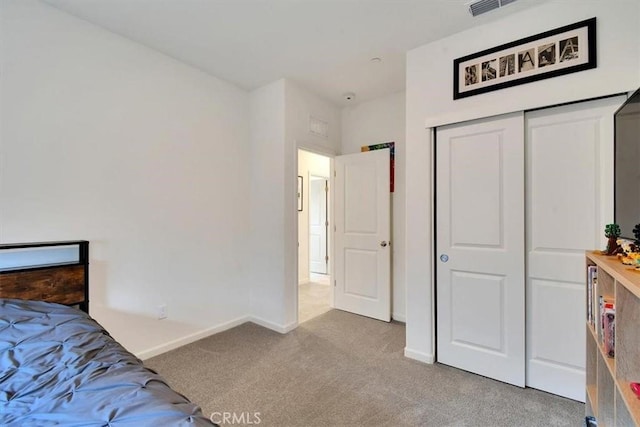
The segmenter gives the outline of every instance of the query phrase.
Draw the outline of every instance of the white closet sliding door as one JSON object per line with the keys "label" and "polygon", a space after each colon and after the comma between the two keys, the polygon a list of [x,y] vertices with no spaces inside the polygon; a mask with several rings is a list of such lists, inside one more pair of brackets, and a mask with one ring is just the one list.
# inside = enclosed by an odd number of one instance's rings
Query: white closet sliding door
{"label": "white closet sliding door", "polygon": [[526,180],[527,208],[526,234],[527,248],[527,386],[539,389],[584,402],[585,366],[585,273],[584,250],[604,247],[604,225],[613,221],[613,112],[624,102],[624,96],[604,99],[536,111],[526,114],[527,176]]}
{"label": "white closet sliding door", "polygon": [[443,127],[437,130],[437,247],[439,259],[437,263],[437,356],[439,362],[520,386],[524,386],[525,319],[524,306],[524,121],[522,112],[499,117]]}
{"label": "white closet sliding door", "polygon": [[437,357],[439,362],[516,385],[532,387],[584,402],[585,366],[585,274],[584,251],[604,247],[604,226],[613,221],[613,113],[625,99],[620,96],[535,111],[525,114],[520,113],[437,128],[436,152],[437,314]]}

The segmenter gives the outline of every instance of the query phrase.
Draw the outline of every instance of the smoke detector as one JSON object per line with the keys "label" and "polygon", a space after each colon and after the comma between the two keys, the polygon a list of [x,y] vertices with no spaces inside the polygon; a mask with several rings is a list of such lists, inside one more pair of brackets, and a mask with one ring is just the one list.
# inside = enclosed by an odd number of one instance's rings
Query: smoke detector
{"label": "smoke detector", "polygon": [[356,96],[356,94],[352,92],[347,92],[342,95],[345,100],[349,102],[355,100]]}
{"label": "smoke detector", "polygon": [[504,6],[511,3],[515,2],[517,0],[478,0],[467,4],[469,8],[469,11],[474,17],[479,15]]}

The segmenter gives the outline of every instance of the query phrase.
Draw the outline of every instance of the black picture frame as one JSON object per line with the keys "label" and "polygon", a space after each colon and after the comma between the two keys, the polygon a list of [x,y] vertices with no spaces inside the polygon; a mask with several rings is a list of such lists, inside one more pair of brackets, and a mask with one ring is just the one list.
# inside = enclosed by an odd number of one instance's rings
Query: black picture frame
{"label": "black picture frame", "polygon": [[567,74],[590,69],[597,67],[596,35],[596,17],[541,33],[456,59],[453,62],[454,85],[453,96],[454,100]]}
{"label": "black picture frame", "polygon": [[304,194],[303,178],[302,176],[298,176],[297,185],[297,211],[302,213],[303,209],[303,192]]}

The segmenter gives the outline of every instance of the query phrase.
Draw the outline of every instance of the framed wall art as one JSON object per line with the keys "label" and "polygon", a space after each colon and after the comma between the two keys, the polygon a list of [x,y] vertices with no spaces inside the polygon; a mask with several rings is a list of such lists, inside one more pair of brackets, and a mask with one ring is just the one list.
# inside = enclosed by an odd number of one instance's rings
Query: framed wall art
{"label": "framed wall art", "polygon": [[458,99],[505,88],[593,68],[597,67],[596,42],[596,17],[589,19],[462,57],[454,60],[454,99]]}

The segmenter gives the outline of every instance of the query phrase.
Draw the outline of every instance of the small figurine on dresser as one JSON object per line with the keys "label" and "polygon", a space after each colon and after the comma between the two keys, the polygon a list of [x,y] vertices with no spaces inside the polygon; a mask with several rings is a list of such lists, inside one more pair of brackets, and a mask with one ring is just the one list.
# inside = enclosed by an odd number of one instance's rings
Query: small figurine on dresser
{"label": "small figurine on dresser", "polygon": [[622,249],[618,243],[618,237],[620,236],[621,232],[620,228],[618,224],[613,223],[611,224],[607,224],[605,228],[605,236],[608,240],[606,249],[603,252],[604,255],[616,255],[622,252]]}
{"label": "small figurine on dresser", "polygon": [[624,252],[621,257],[622,264],[634,266],[640,272],[640,224],[636,224],[633,230],[633,232],[635,239],[632,243],[624,245]]}
{"label": "small figurine on dresser", "polygon": [[636,224],[633,230],[633,232],[635,239],[633,243],[631,245],[631,250],[634,252],[640,252],[640,223]]}

